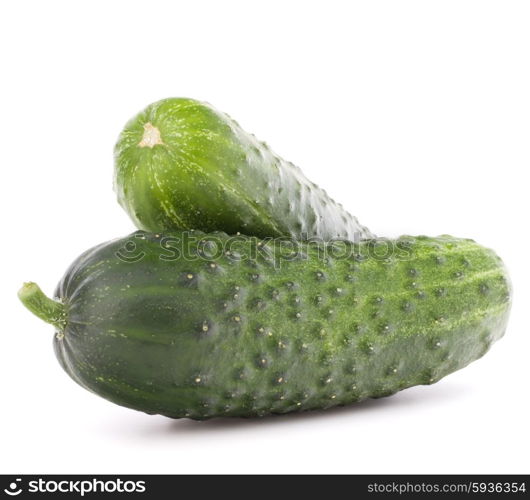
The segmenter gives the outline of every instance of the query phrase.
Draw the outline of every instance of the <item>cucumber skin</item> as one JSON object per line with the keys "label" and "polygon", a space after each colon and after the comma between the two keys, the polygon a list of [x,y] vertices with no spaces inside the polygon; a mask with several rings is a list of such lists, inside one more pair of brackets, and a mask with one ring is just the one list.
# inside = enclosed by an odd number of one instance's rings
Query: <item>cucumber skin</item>
{"label": "cucumber skin", "polygon": [[[268,146],[243,130],[236,122],[207,103],[185,98],[170,98],[152,104],[127,123],[115,147],[115,189],[119,202],[139,229],[156,232],[180,229],[196,229],[206,231],[221,230],[229,234],[241,233],[262,238],[283,236],[299,239],[347,239],[354,241],[374,237],[369,231],[321,189],[306,178],[299,168],[275,155]],[[148,123],[158,128],[163,142],[152,147],[140,147],[145,127]]]}
{"label": "cucumber skin", "polygon": [[[165,261],[176,238],[184,239],[189,232],[176,232],[169,238],[140,231],[125,238],[105,243],[83,254],[71,266],[56,289],[56,298],[65,304],[68,324],[54,339],[55,352],[63,368],[78,384],[115,403],[144,412],[178,418],[205,419],[220,416],[247,417],[325,408],[388,395],[414,385],[429,384],[481,357],[504,333],[510,308],[510,283],[502,263],[494,253],[468,240],[451,238],[403,237],[395,241],[398,257],[374,258],[374,242],[343,243],[357,255],[351,258],[321,258],[322,245],[300,243],[301,257],[272,265],[279,250],[276,242],[263,243],[264,254],[252,260],[238,260],[236,251],[209,261],[199,245],[191,243],[189,256]],[[132,244],[142,258],[134,262],[124,262]],[[256,239],[240,237],[240,249],[247,252]],[[207,236],[226,243],[225,233]],[[203,238],[199,231],[191,234]]]}

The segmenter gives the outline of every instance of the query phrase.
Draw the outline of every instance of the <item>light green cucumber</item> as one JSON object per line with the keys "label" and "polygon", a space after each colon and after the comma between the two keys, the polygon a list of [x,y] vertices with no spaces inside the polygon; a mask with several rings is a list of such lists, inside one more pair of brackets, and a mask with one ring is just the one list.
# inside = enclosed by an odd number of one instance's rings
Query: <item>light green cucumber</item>
{"label": "light green cucumber", "polygon": [[[153,103],[128,122],[121,134],[115,148],[115,189],[120,203],[139,229],[157,232],[179,229],[194,229],[206,231],[220,230],[232,234],[240,233],[260,237],[291,237],[297,239],[346,239],[354,241],[374,236],[340,205],[328,196],[326,192],[307,179],[299,168],[277,156],[267,145],[245,131],[231,118],[207,103],[185,98],[170,98]],[[354,205],[354,198],[348,204]]]}

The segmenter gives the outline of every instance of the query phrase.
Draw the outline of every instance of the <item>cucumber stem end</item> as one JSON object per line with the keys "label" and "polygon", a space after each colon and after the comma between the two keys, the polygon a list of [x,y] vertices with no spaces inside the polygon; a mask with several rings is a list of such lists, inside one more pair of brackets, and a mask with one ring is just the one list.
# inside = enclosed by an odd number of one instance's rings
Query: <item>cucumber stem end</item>
{"label": "cucumber stem end", "polygon": [[66,313],[64,304],[55,300],[51,299],[45,295],[37,284],[32,282],[25,282],[17,294],[19,298],[25,307],[38,317],[48,323],[53,325],[60,331],[64,330],[67,322],[66,317]]}

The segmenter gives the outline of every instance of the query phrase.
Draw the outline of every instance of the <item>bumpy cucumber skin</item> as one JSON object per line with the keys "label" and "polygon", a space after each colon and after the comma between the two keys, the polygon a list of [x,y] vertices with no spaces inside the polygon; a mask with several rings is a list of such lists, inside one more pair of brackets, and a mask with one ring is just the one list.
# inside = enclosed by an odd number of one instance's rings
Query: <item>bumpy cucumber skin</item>
{"label": "bumpy cucumber skin", "polygon": [[[232,119],[206,103],[184,98],[172,98],[153,103],[127,123],[115,147],[115,190],[119,201],[138,228],[154,232],[181,229],[196,229],[206,231],[221,230],[230,234],[241,233],[262,238],[284,236],[299,239],[348,239],[354,241],[374,236],[340,205],[333,200],[321,189],[305,177],[299,168],[275,155],[267,145],[246,132]],[[161,142],[152,147],[140,145],[147,123],[159,129]]]}
{"label": "bumpy cucumber skin", "polygon": [[[186,232],[176,232],[170,237],[139,232],[91,249],[74,262],[58,286],[55,297],[66,305],[68,326],[54,337],[57,359],[72,378],[86,388],[115,403],[152,414],[200,419],[222,416],[247,417],[325,408],[388,395],[417,384],[430,384],[480,358],[505,331],[510,305],[510,284],[503,264],[493,252],[469,241],[450,237],[403,237],[393,242],[394,254],[384,259],[387,242],[342,243],[352,253],[352,257],[322,256],[322,245],[300,244],[298,257],[277,262],[278,243],[263,243],[257,258],[242,260],[256,239],[241,237],[239,249],[212,259],[205,258],[207,245],[192,243],[186,258],[174,258],[177,239],[185,239]],[[226,243],[225,233],[207,236]]]}

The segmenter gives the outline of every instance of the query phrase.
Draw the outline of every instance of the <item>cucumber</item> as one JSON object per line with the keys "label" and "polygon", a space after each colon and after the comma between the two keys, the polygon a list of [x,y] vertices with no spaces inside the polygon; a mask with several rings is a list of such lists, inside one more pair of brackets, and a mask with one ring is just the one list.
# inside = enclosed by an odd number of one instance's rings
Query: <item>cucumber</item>
{"label": "cucumber", "polygon": [[182,231],[166,235],[137,232],[125,238],[105,243],[79,256],[59,283],[54,300],[46,297],[35,283],[25,284],[18,295],[32,312],[55,326],[54,349],[63,368],[78,384],[115,403],[151,414],[200,419],[221,416],[247,417],[325,408],[392,394],[413,385],[432,383],[478,359],[504,334],[510,307],[511,288],[505,268],[497,255],[472,241],[449,237],[402,237],[396,240],[321,243],[265,241],[250,237]]}
{"label": "cucumber", "polygon": [[333,200],[321,189],[306,178],[299,168],[277,156],[268,146],[243,130],[236,122],[207,103],[185,98],[170,98],[153,103],[128,122],[121,134],[115,148],[115,189],[119,202],[139,229],[156,232],[180,229],[194,229],[206,231],[220,230],[230,234],[241,233],[262,238],[271,237],[290,237],[298,239],[347,239],[354,241],[374,236],[340,205]]}

